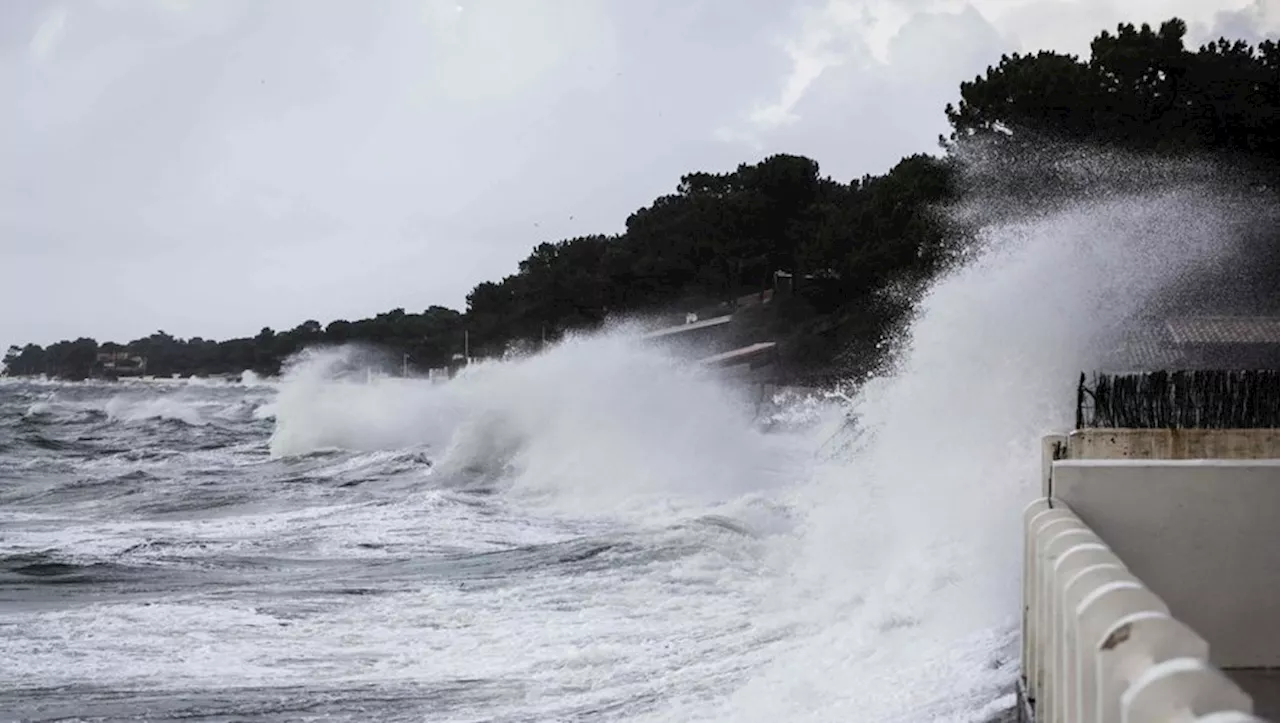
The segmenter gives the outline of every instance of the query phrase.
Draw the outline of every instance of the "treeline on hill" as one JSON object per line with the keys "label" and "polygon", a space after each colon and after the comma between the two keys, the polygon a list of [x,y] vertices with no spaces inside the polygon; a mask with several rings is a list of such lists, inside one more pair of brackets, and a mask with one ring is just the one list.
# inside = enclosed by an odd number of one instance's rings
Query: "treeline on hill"
{"label": "treeline on hill", "polygon": [[881,337],[906,309],[903,299],[880,292],[925,282],[952,258],[964,230],[948,226],[939,210],[958,193],[958,159],[966,147],[1017,149],[1046,139],[1160,154],[1211,152],[1271,173],[1280,157],[1280,46],[1269,40],[1255,46],[1223,39],[1190,52],[1184,45],[1186,24],[1176,18],[1158,27],[1123,25],[1094,39],[1089,60],[1051,52],[1007,55],[983,75],[960,85],[960,103],[945,108],[952,130],[942,157],[919,155],[904,159],[886,174],[842,183],[821,175],[817,161],[795,155],[775,155],[726,173],[693,172],[681,178],[676,190],[632,214],[622,235],[584,237],[537,245],[515,273],[497,282],[481,282],[468,296],[465,314],[437,306],[417,314],[398,309],[359,321],[306,322],[286,332],[263,329],[256,337],[221,341],[175,338],[162,332],[118,346],[88,339],[10,348],[4,360],[10,375],[48,374],[80,379],[92,373],[99,352],[125,352],[147,358],[147,372],[155,375],[234,373],[246,369],[273,375],[288,356],[309,345],[361,341],[408,354],[416,368],[442,366],[463,349],[463,334],[468,331],[472,355],[493,355],[516,343],[555,339],[567,331],[592,328],[611,315],[722,301],[770,287],[776,271],[791,272],[797,286],[774,315],[793,356],[829,363],[837,351],[853,348],[856,363],[870,360]]}

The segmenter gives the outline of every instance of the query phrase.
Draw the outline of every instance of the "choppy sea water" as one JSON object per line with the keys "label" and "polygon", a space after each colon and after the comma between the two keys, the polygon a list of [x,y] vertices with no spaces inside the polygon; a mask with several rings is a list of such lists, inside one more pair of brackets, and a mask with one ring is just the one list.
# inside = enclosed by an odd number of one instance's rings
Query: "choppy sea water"
{"label": "choppy sea water", "polygon": [[[647,523],[529,510],[488,483],[461,489],[435,483],[430,446],[360,452],[325,449],[274,459],[268,449],[274,421],[260,413],[277,395],[275,387],[7,384],[0,388],[0,518],[3,532],[0,562],[0,661],[7,683],[0,692],[0,709],[18,719],[189,717],[292,719],[299,717],[459,720],[620,717],[653,709],[654,698],[695,693],[716,681],[659,675],[724,643],[742,645],[725,640],[750,621],[746,590],[761,565],[750,553],[750,537],[731,526],[693,515]],[[708,614],[725,614],[725,625],[708,625]]]}
{"label": "choppy sea water", "polygon": [[[733,697],[780,656],[794,654],[821,627],[791,606],[820,599],[792,592],[797,535],[796,484],[810,478],[822,454],[814,440],[835,445],[846,418],[837,405],[811,398],[783,403],[764,421],[742,397],[656,353],[608,339],[568,345],[544,359],[490,367],[444,385],[415,380],[343,378],[350,356],[335,351],[305,358],[282,383],[162,382],[103,383],[11,382],[0,383],[0,631],[0,718],[18,720],[726,720],[758,717]],[[1003,674],[995,652],[977,698],[997,699]],[[573,389],[536,384],[545,378],[576,380]],[[642,375],[649,381],[622,386],[623,378]]]}
{"label": "choppy sea water", "polygon": [[1115,350],[1115,333],[1168,290],[1231,257],[1230,236],[1248,219],[1203,188],[1102,200],[984,229],[980,253],[924,294],[893,369],[842,398],[781,400],[763,421],[740,391],[620,334],[572,340],[531,359],[478,366],[446,384],[361,376],[353,349],[305,354],[278,383],[146,382],[110,384],[0,380],[0,720],[831,721],[898,723],[986,721],[1011,706],[1019,619],[1020,512],[1038,489],[1040,435],[1071,425],[1076,378]]}

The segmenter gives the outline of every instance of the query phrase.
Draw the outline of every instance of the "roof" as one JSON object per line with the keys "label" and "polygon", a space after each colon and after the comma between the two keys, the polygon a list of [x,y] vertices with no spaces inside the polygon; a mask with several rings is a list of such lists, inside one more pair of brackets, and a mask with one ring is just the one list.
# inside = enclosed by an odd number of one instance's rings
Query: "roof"
{"label": "roof", "polygon": [[639,338],[646,339],[656,338],[675,334],[684,333],[729,323],[732,319],[732,315],[726,315],[705,320],[659,329],[644,334]]}
{"label": "roof", "polygon": [[1177,344],[1280,344],[1280,317],[1208,316],[1170,319],[1166,321],[1166,328],[1172,341]]}
{"label": "roof", "polygon": [[1176,345],[1151,340],[1143,340],[1124,344],[1105,355],[1102,361],[1105,368],[1112,370],[1124,370],[1135,371],[1185,367],[1187,360]]}
{"label": "roof", "polygon": [[757,343],[747,346],[700,359],[699,363],[705,365],[726,365],[738,362],[744,362],[765,352],[772,349],[777,345],[775,341]]}

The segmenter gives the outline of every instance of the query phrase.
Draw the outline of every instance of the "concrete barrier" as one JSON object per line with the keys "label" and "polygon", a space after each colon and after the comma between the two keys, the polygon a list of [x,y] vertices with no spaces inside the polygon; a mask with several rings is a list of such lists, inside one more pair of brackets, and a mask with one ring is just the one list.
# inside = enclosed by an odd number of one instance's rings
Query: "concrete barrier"
{"label": "concrete barrier", "polygon": [[1062,500],[1044,497],[1024,510],[1025,549],[1023,591],[1023,678],[1020,685],[1022,716],[1053,723],[1145,723],[1181,721],[1255,721],[1251,698],[1209,662],[1209,643],[1170,613],[1168,604],[1136,576],[1108,544]]}
{"label": "concrete barrier", "polygon": [[1280,459],[1280,429],[1103,429],[1077,429],[1068,435],[1056,435],[1046,438],[1045,443],[1063,443],[1063,448],[1055,459],[1142,459],[1165,460],[1200,459]]}

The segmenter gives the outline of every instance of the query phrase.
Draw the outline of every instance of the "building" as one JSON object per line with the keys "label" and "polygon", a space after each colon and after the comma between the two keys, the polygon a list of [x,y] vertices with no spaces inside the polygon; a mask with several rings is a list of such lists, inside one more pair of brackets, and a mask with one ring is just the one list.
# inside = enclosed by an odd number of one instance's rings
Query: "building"
{"label": "building", "polygon": [[1184,368],[1245,369],[1280,369],[1280,317],[1203,316],[1168,319],[1164,325],[1169,339],[1178,351]]}
{"label": "building", "polygon": [[1147,322],[1126,334],[1105,361],[1105,366],[1118,371],[1189,370],[1210,369],[1230,370],[1253,369],[1280,369],[1280,317],[1258,316],[1185,316]]}
{"label": "building", "polygon": [[113,351],[111,352],[98,352],[96,359],[93,376],[112,379],[124,376],[142,376],[146,374],[147,362],[145,357],[124,351]]}

